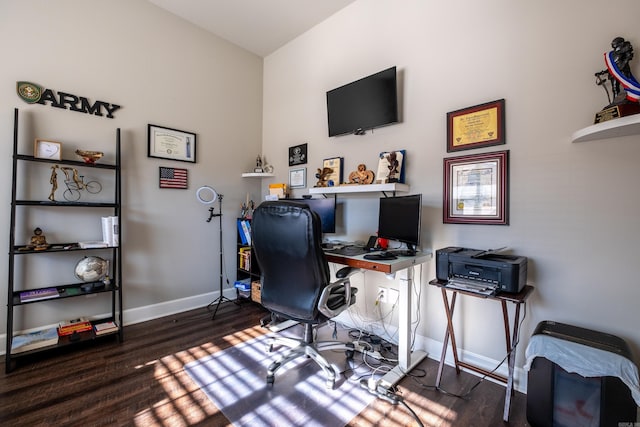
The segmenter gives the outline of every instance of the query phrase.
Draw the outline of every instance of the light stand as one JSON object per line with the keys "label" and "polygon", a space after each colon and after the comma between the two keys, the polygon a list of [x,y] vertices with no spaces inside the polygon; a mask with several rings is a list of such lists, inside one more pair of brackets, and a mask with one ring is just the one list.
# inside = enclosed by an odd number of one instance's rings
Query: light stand
{"label": "light stand", "polygon": [[[223,291],[223,250],[222,207],[222,203],[223,195],[217,193],[210,187],[205,186],[198,189],[196,194],[199,201],[203,203],[212,203],[218,200],[219,208],[219,213],[214,213],[214,207],[209,207],[209,216],[205,222],[211,222],[214,217],[219,217],[219,254],[220,264],[219,287],[219,296],[207,305],[207,310],[210,311],[215,304],[215,309],[211,318],[213,320],[217,313],[220,304],[224,302],[232,302],[234,301],[224,296]],[[211,196],[203,197],[206,192],[211,192]]]}

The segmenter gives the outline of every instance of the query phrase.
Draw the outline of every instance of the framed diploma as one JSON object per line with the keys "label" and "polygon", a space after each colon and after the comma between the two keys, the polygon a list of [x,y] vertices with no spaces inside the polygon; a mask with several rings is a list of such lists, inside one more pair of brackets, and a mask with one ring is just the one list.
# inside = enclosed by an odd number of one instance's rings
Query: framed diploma
{"label": "framed diploma", "polygon": [[303,168],[290,169],[289,174],[289,184],[290,188],[306,188],[306,167],[301,167]]}
{"label": "framed diploma", "polygon": [[508,225],[508,164],[509,150],[496,152],[448,158],[444,158],[444,180],[443,223]]}
{"label": "framed diploma", "polygon": [[452,152],[483,147],[505,144],[505,99],[498,100],[451,112],[447,113],[447,152]]}
{"label": "framed diploma", "polygon": [[150,124],[148,126],[148,157],[152,157],[180,161],[196,163],[196,134]]}

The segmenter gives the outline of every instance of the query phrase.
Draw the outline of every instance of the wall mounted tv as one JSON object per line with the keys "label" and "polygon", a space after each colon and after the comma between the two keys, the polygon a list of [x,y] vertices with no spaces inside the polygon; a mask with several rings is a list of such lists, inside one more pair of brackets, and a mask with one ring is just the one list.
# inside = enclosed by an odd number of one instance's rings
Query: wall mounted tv
{"label": "wall mounted tv", "polygon": [[398,122],[398,111],[396,68],[395,66],[326,92],[329,137],[347,134],[363,135],[366,130],[391,124]]}

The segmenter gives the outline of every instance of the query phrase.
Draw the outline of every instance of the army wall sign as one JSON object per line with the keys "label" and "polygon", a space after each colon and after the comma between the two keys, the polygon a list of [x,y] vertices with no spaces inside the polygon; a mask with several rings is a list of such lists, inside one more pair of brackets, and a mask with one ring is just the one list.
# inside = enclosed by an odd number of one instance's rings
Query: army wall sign
{"label": "army wall sign", "polygon": [[52,107],[60,108],[98,116],[105,116],[108,118],[114,118],[113,113],[121,107],[117,105],[98,100],[92,103],[85,97],[75,95],[59,91],[55,92],[50,89],[46,89],[34,83],[23,81],[17,82],[17,92],[21,99],[29,104],[38,103],[44,105],[49,102]]}

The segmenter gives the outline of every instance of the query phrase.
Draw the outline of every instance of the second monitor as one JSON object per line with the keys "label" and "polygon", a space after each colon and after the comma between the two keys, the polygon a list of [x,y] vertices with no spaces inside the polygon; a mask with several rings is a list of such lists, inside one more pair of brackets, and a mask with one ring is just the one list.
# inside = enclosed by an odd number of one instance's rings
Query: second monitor
{"label": "second monitor", "polygon": [[421,224],[421,213],[422,209],[421,194],[393,197],[380,197],[379,208],[378,237],[401,242],[406,244],[406,251],[392,251],[398,255],[411,256],[415,255],[420,242]]}
{"label": "second monitor", "polygon": [[288,200],[307,205],[310,209],[318,214],[321,220],[322,228],[322,233],[336,233],[336,201],[335,197],[329,197],[327,198],[318,198],[296,199],[286,199]]}

